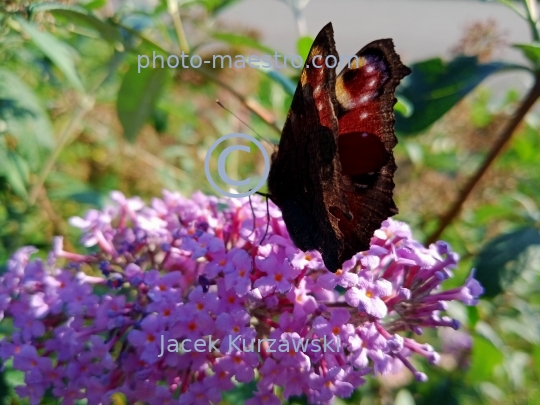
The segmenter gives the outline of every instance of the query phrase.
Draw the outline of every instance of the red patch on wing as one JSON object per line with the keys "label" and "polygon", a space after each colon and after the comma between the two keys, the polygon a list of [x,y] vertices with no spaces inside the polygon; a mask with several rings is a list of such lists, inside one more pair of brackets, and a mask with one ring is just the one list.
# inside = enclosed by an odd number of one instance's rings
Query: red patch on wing
{"label": "red patch on wing", "polygon": [[384,113],[384,107],[385,100],[380,97],[384,91],[384,87],[391,78],[389,63],[384,54],[376,50],[364,55],[358,55],[350,61],[348,66],[338,75],[336,82],[336,96],[340,105],[339,120],[339,135],[338,140],[340,160],[342,165],[342,174],[347,175],[355,175],[373,172],[378,172],[388,159],[388,152],[383,140],[388,118]]}
{"label": "red patch on wing", "polygon": [[343,175],[357,175],[367,173],[373,173],[378,171],[387,161],[388,153],[385,148],[379,137],[371,133],[348,132],[350,133],[341,134],[338,138],[338,148],[341,165],[341,171]]}

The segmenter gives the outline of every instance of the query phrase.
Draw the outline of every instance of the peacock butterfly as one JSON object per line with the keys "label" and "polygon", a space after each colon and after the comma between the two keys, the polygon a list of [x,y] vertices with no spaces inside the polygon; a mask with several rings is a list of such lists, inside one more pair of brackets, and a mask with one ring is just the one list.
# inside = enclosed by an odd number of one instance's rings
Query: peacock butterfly
{"label": "peacock butterfly", "polygon": [[268,181],[269,198],[280,208],[291,239],[302,251],[317,250],[321,253],[326,267],[335,273],[344,262],[357,253],[368,249],[371,237],[384,220],[398,212],[392,197],[394,186],[393,177],[396,167],[392,151],[397,142],[393,127],[395,122],[393,107],[396,102],[394,93],[399,81],[412,71],[402,64],[390,38],[372,42],[360,50],[336,77],[335,68],[338,54],[335,48],[332,24],[328,23],[315,38],[303,68],[282,133],[278,148],[273,154]]}

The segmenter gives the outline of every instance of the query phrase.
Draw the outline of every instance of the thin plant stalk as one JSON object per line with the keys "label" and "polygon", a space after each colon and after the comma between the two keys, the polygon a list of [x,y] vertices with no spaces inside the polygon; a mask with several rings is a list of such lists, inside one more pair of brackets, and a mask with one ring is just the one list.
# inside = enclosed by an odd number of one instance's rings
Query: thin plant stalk
{"label": "thin plant stalk", "polygon": [[168,7],[168,11],[173,21],[175,28],[176,33],[178,38],[180,49],[188,55],[190,51],[190,47],[185,33],[180,15],[178,4],[177,0],[167,0]]}
{"label": "thin plant stalk", "polygon": [[530,27],[531,32],[534,42],[540,42],[540,36],[537,25],[538,21],[538,13],[537,0],[523,0],[525,6],[526,12],[526,19]]}
{"label": "thin plant stalk", "polygon": [[463,188],[454,202],[445,214],[441,217],[438,227],[427,239],[426,244],[433,243],[438,240],[444,231],[456,217],[460,211],[464,203],[483,176],[491,166],[504,148],[508,143],[518,126],[536,102],[540,97],[540,73],[536,73],[534,84],[531,88],[515,112],[512,117],[502,129],[497,140],[486,157],[483,163]]}
{"label": "thin plant stalk", "polygon": [[48,158],[38,176],[37,180],[32,187],[29,197],[29,201],[30,205],[34,205],[48,176],[60,154],[65,147],[72,139],[72,135],[85,115],[93,108],[94,102],[94,97],[88,95],[83,96],[77,107],[60,135],[58,142],[54,151]]}

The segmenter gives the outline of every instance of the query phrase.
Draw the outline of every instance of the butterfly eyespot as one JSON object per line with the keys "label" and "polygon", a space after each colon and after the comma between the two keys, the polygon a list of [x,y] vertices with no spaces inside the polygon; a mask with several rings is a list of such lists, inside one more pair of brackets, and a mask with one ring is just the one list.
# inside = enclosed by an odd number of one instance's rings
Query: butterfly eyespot
{"label": "butterfly eyespot", "polygon": [[373,66],[367,66],[366,68],[366,72],[370,72],[369,73],[373,72],[374,68]]}

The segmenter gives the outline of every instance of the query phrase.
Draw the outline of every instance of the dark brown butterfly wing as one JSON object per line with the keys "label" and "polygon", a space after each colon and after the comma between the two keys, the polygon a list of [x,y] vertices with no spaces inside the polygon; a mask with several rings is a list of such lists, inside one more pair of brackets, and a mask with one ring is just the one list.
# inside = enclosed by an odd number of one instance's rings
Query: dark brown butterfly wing
{"label": "dark brown butterfly wing", "polygon": [[353,218],[349,220],[337,210],[331,210],[339,220],[339,227],[344,239],[344,248],[339,259],[341,263],[360,251],[367,250],[374,231],[381,227],[381,222],[398,212],[392,197],[394,186],[393,177],[396,167],[392,150],[398,141],[393,130],[395,121],[393,107],[396,101],[395,90],[400,80],[412,71],[402,64],[391,39],[383,39],[371,43],[362,48],[338,76],[336,80],[336,95],[339,105],[337,112],[339,123],[338,148],[342,167],[344,190]]}
{"label": "dark brown butterfly wing", "polygon": [[397,141],[393,130],[394,120],[395,89],[401,79],[411,71],[401,63],[391,40],[374,41],[359,51],[351,64],[336,78],[335,69],[324,66],[318,69],[314,65],[314,57],[320,54],[316,65],[324,65],[322,61],[333,63],[332,55],[337,58],[332,27],[329,23],[319,34],[315,40],[301,75],[283,131],[278,150],[273,154],[268,183],[271,199],[280,207],[291,238],[299,249],[320,251],[327,268],[334,272],[348,259],[358,252],[368,249],[373,232],[380,227],[382,221],[398,212],[392,197],[394,173],[396,169],[392,151]]}
{"label": "dark brown butterfly wing", "polygon": [[[343,238],[339,229],[338,219],[330,213],[330,207],[338,212],[341,218],[351,217],[342,188],[341,170],[337,148],[338,120],[336,114],[338,104],[335,94],[336,76],[335,69],[327,67],[323,62],[329,54],[338,57],[334,43],[332,26],[329,24],[323,28],[314,41],[303,70],[282,133],[278,149],[272,156],[272,162],[268,180],[270,198],[280,207],[291,238],[297,247],[303,250],[319,250],[323,256],[326,267],[333,271],[340,267],[340,255],[344,248]],[[313,58],[320,55],[314,64]]]}

